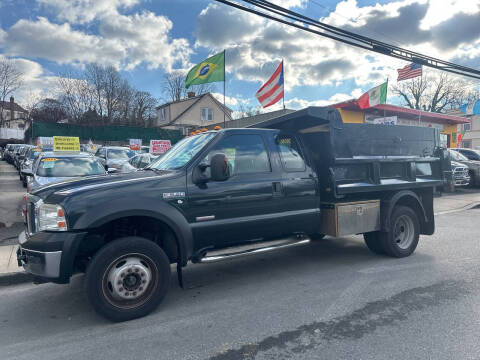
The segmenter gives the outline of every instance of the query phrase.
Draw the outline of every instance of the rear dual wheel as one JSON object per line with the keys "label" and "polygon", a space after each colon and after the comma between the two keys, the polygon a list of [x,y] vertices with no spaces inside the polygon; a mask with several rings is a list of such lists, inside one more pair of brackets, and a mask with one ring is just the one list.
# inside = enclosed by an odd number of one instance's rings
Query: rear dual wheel
{"label": "rear dual wheel", "polygon": [[391,231],[387,232],[373,232],[364,234],[365,243],[370,250],[377,254],[386,254],[386,255],[399,258],[411,255],[415,250],[418,244],[420,227],[417,215],[411,208],[404,206],[396,206],[393,210],[390,220]]}
{"label": "rear dual wheel", "polygon": [[147,315],[155,309],[162,301],[168,291],[170,280],[170,261],[162,249],[152,241],[139,237],[126,237],[108,243],[96,253],[88,265],[85,280],[87,296],[94,309],[101,315],[113,321],[126,321]]}

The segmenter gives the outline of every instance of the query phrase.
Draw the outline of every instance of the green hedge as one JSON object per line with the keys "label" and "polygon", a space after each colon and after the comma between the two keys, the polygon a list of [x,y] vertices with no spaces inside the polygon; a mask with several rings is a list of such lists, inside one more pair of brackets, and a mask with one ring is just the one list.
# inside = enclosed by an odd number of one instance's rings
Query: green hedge
{"label": "green hedge", "polygon": [[87,141],[91,139],[93,142],[98,141],[127,141],[130,139],[142,139],[142,143],[146,144],[153,139],[159,139],[170,140],[172,144],[183,138],[179,130],[170,130],[155,128],[145,128],[126,126],[87,126],[67,124],[47,123],[43,123],[33,122],[31,126],[31,138],[34,139],[41,136],[49,137],[54,136],[69,136],[78,137],[82,140]]}

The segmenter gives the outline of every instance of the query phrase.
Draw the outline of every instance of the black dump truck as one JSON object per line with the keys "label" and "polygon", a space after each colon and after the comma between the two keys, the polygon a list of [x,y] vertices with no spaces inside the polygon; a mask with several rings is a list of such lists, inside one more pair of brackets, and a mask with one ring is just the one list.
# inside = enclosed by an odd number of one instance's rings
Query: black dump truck
{"label": "black dump truck", "polygon": [[443,185],[445,174],[450,171],[450,161],[444,149],[439,148],[439,130],[429,128],[343,123],[339,112],[332,108],[311,107],[247,128],[210,131],[182,139],[167,153],[144,170],[132,173],[90,177],[42,187],[26,197],[26,231],[19,236],[18,264],[44,281],[67,284],[74,273],[84,272],[87,297],[97,312],[114,321],[128,320],[148,314],[160,304],[169,287],[172,264],[176,264],[179,282],[183,286],[182,269],[188,262],[205,263],[258,252],[302,244],[326,235],[337,237],[362,233],[367,246],[372,252],[397,258],[408,256],[414,252],[421,234],[429,235],[434,233],[433,187]]}

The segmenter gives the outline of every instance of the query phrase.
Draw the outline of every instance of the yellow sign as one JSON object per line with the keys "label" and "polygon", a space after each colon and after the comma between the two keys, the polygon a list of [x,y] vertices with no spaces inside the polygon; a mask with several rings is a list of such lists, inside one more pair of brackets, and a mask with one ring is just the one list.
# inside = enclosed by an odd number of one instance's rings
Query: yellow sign
{"label": "yellow sign", "polygon": [[80,151],[80,145],[79,138],[77,137],[53,136],[53,150],[56,151]]}

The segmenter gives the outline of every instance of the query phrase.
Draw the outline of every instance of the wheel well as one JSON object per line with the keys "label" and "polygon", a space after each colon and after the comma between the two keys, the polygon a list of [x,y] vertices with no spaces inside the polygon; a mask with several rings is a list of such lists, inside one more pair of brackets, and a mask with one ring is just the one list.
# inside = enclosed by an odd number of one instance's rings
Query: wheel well
{"label": "wheel well", "polygon": [[396,202],[395,206],[405,206],[411,208],[416,214],[420,224],[421,230],[420,228],[420,232],[421,234],[426,225],[426,221],[424,212],[417,199],[416,199],[412,196],[403,196]]}
{"label": "wheel well", "polygon": [[95,229],[89,232],[81,243],[75,257],[75,268],[81,271],[85,271],[86,265],[93,255],[104,245],[119,238],[129,236],[137,236],[145,238],[158,244],[165,252],[171,263],[177,262],[179,255],[178,239],[172,229],[166,224],[158,219],[146,216],[130,216],[116,219],[106,223]]}

